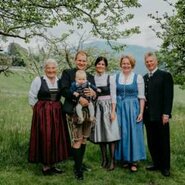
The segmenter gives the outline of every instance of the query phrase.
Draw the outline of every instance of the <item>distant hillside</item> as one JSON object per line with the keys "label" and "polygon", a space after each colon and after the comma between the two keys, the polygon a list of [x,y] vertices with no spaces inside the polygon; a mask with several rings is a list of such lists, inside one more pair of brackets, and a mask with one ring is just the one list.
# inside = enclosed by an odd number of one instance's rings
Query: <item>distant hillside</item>
{"label": "distant hillside", "polygon": [[[134,56],[136,60],[136,66],[134,70],[136,73],[143,74],[147,71],[146,70],[144,63],[144,54],[149,51],[155,51],[155,49],[153,48],[145,47],[134,45],[127,45],[123,52],[116,52],[108,45],[106,41],[93,41],[95,42],[85,43],[84,46],[86,48],[96,48],[100,50],[105,51],[118,57],[118,61],[122,55],[126,54],[130,54]],[[114,46],[118,46],[125,43],[113,42],[112,42],[110,43]]]}

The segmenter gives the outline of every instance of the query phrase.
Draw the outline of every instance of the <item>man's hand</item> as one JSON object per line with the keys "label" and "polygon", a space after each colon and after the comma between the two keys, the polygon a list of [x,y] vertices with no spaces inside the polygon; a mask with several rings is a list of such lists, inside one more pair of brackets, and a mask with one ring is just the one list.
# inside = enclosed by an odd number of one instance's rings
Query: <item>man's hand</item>
{"label": "man's hand", "polygon": [[169,122],[169,115],[164,115],[163,113],[162,119],[163,125],[164,125]]}
{"label": "man's hand", "polygon": [[88,106],[89,102],[88,100],[82,97],[79,98],[79,103],[84,107]]}
{"label": "man's hand", "polygon": [[91,88],[85,88],[84,92],[86,96],[92,97],[95,98],[96,96],[96,92]]}

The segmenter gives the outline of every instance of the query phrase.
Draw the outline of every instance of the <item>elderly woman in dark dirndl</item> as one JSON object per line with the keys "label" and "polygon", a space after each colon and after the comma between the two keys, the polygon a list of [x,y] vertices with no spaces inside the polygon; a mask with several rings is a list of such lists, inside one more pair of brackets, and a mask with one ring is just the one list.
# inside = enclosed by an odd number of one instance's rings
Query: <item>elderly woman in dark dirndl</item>
{"label": "elderly woman in dark dirndl", "polygon": [[67,127],[64,123],[62,117],[62,105],[60,101],[61,95],[60,85],[60,81],[57,77],[57,69],[58,65],[56,61],[52,59],[47,59],[44,64],[44,70],[45,74],[41,77],[36,77],[32,82],[31,87],[29,93],[29,103],[33,110],[32,122],[30,139],[29,154],[29,162],[34,163],[42,163],[43,165],[42,171],[44,175],[51,175],[57,173],[62,173],[63,171],[55,166],[55,164],[68,158],[69,157],[70,143],[68,140],[69,136]]}

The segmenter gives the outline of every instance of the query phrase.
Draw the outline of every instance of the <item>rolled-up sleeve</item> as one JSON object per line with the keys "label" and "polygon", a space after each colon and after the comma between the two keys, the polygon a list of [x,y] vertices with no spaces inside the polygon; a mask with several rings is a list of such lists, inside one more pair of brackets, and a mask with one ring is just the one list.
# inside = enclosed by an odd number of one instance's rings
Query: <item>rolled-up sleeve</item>
{"label": "rolled-up sleeve", "polygon": [[142,76],[140,75],[139,74],[137,78],[138,92],[138,98],[141,99],[145,99],[145,93],[144,90],[145,92],[144,84],[144,80]]}
{"label": "rolled-up sleeve", "polygon": [[34,106],[38,100],[37,96],[41,85],[41,81],[40,77],[37,77],[32,81],[28,96],[29,104],[32,106]]}

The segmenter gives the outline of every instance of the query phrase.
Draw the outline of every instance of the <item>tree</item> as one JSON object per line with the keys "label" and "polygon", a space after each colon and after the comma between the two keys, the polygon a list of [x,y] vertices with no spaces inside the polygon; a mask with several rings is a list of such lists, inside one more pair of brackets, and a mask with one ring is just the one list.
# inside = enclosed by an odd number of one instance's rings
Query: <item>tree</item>
{"label": "tree", "polygon": [[0,75],[2,72],[5,76],[9,76],[8,75],[10,72],[9,68],[10,68],[12,61],[11,56],[10,58],[7,54],[3,53],[3,50],[0,50]]}
{"label": "tree", "polygon": [[149,16],[157,22],[160,26],[161,30],[157,30],[155,29],[151,26],[152,29],[156,34],[158,38],[162,39],[162,44],[159,52],[158,53],[159,59],[166,68],[173,74],[175,83],[181,85],[181,87],[185,87],[185,13],[184,15],[185,9],[185,5],[184,0],[178,0],[175,4],[175,5],[171,3],[167,0],[163,0],[165,1],[171,6],[174,8],[173,13],[174,14],[170,16],[169,14],[165,13],[164,13],[162,17],[159,17],[157,11],[157,16],[155,16],[151,14]]}
{"label": "tree", "polygon": [[89,36],[84,33],[83,34],[79,34],[77,40],[77,44],[69,44],[68,40],[70,35],[65,34],[61,37],[49,37],[51,38],[45,37],[45,42],[44,47],[42,47],[38,46],[37,51],[37,53],[33,53],[30,49],[29,52],[29,56],[26,68],[27,73],[32,77],[36,75],[41,75],[43,71],[42,65],[44,60],[50,58],[55,58],[59,65],[59,69],[60,75],[64,69],[71,68],[75,67],[74,61],[75,55],[79,50],[83,50],[87,52],[88,54],[88,66],[87,68],[88,72],[93,73],[95,72],[94,65],[95,59],[99,56],[104,56],[108,58],[109,60],[109,71],[111,72],[119,68],[116,56],[115,57],[111,51],[111,53],[100,49],[89,46],[88,46],[84,43],[88,40]]}
{"label": "tree", "polygon": [[12,42],[14,43],[10,43],[8,47],[8,55],[12,57],[12,66],[23,66],[23,68],[26,64],[24,60],[26,60],[28,57],[28,51],[24,48],[19,45],[19,44]]}
{"label": "tree", "polygon": [[124,23],[128,22],[135,15],[127,13],[126,9],[134,7],[141,7],[137,0],[101,0],[103,1],[95,0],[91,1],[79,0],[30,0],[28,1],[24,0],[2,0],[0,3],[0,35],[6,37],[17,37],[26,40],[36,35],[42,35],[46,31],[45,29],[54,27],[60,23],[64,23],[71,26],[77,26],[78,30],[84,27],[84,25],[89,25],[91,28],[91,30],[94,35],[108,40],[117,39],[120,37],[128,36],[134,33],[139,33],[139,29],[137,26],[129,29],[123,28]]}

